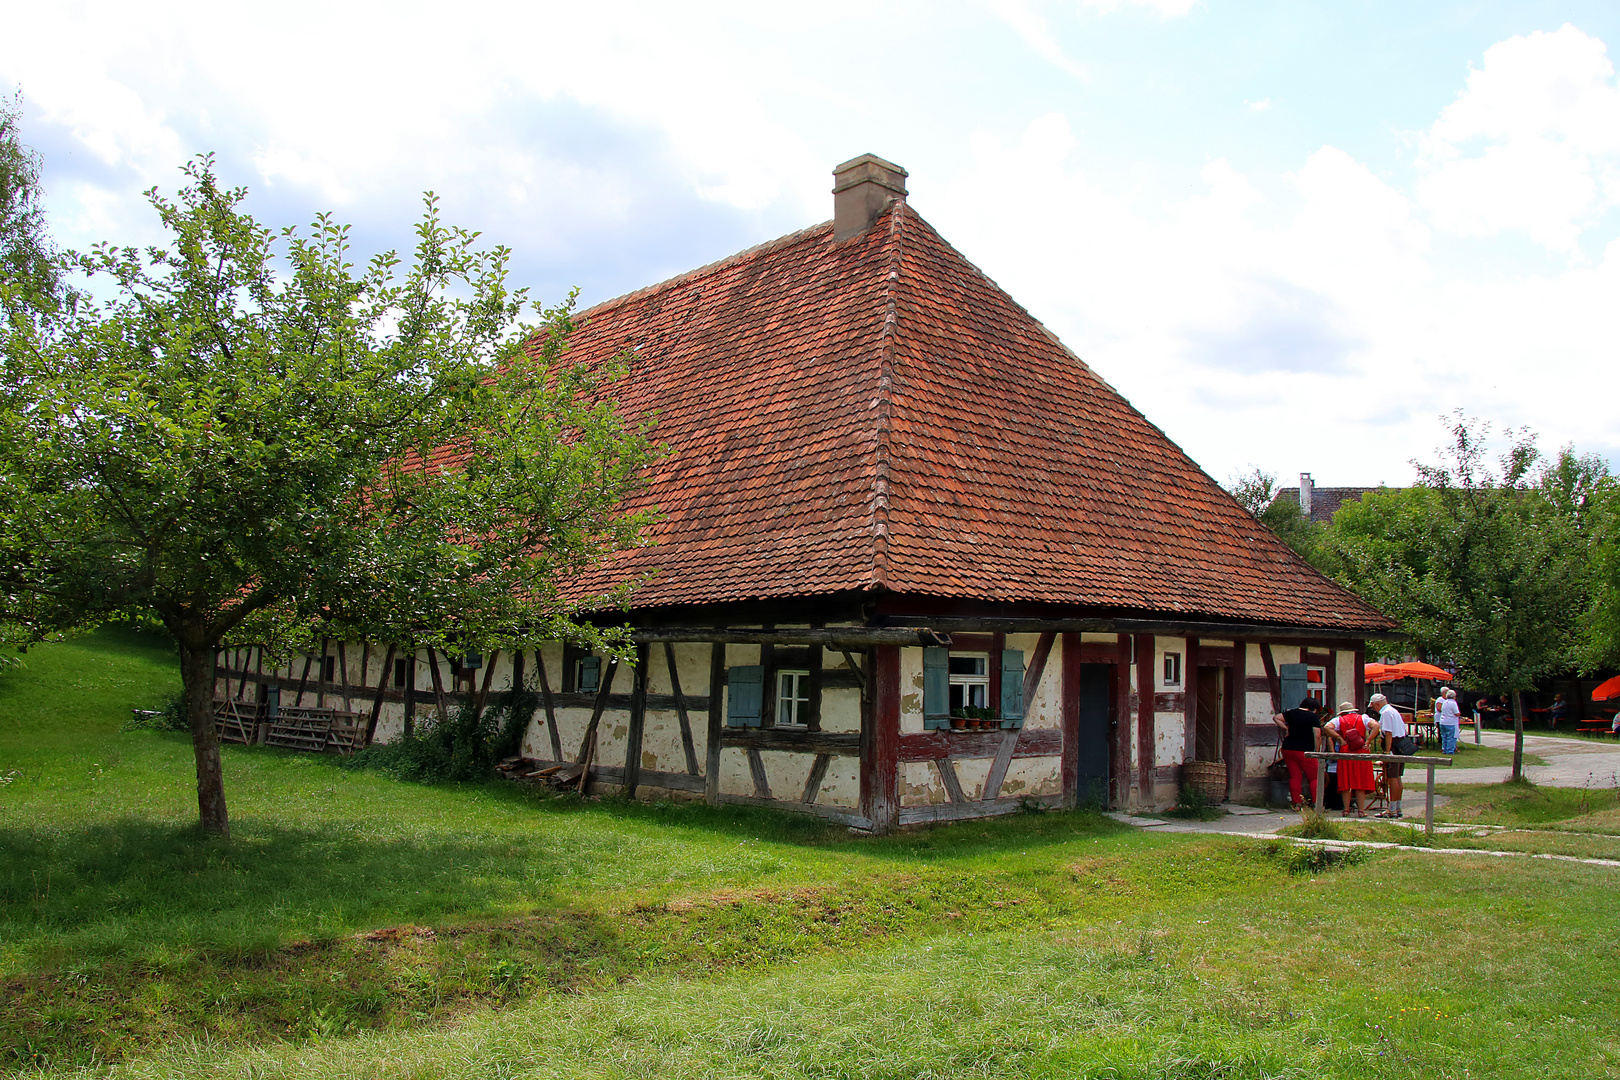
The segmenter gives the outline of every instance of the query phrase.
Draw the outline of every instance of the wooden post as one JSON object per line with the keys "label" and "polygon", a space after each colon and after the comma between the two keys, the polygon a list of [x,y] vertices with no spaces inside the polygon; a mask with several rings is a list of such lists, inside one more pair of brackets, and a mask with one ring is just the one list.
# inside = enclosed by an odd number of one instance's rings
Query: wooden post
{"label": "wooden post", "polygon": [[1197,638],[1188,636],[1185,640],[1182,676],[1184,740],[1184,760],[1194,760],[1198,756],[1196,751],[1199,699],[1198,684],[1199,647]]}
{"label": "wooden post", "polygon": [[1435,767],[1432,763],[1427,766],[1425,816],[1425,830],[1427,835],[1432,837],[1434,832]]}
{"label": "wooden post", "polygon": [[1140,634],[1135,639],[1136,661],[1135,665],[1137,697],[1137,784],[1140,804],[1150,805],[1154,795],[1153,775],[1155,754],[1154,743],[1154,664],[1156,656],[1155,637],[1150,634]]}
{"label": "wooden post", "polygon": [[898,786],[900,706],[900,647],[886,645],[873,648],[873,662],[870,670],[871,702],[863,728],[861,768],[861,809],[875,834],[886,834],[898,827],[899,809]]}
{"label": "wooden post", "polygon": [[439,666],[438,654],[433,647],[428,647],[427,652],[427,658],[431,676],[431,683],[434,691],[437,711],[441,724],[447,720],[447,702]]}
{"label": "wooden post", "polygon": [[1082,636],[1078,633],[1064,633],[1062,637],[1061,674],[1061,703],[1062,754],[1060,767],[1063,803],[1066,810],[1078,806],[1079,748]]}
{"label": "wooden post", "polygon": [[563,755],[556,717],[554,700],[543,655],[543,649],[537,647],[535,651],[535,662],[542,703],[546,716],[546,722],[553,761],[563,761]]}
{"label": "wooden post", "polygon": [[403,733],[406,738],[414,735],[414,725],[416,701],[416,651],[414,646],[407,660],[406,675],[406,684],[404,689],[403,720]]}
{"label": "wooden post", "polygon": [[726,644],[714,641],[711,646],[705,775],[705,798],[710,805],[717,805],[719,801],[719,771],[723,714],[723,694],[726,676]]}
{"label": "wooden post", "polygon": [[[982,799],[987,800],[998,798],[1020,734],[1019,728],[1004,730],[1001,744],[986,777],[983,790]],[[1035,690],[1041,679],[1056,637],[1054,632],[1048,631],[1041,634],[1034,654],[1025,670],[1022,691],[1022,699],[1027,717]],[[999,656],[993,658],[993,663],[999,664],[1000,660]]]}
{"label": "wooden post", "polygon": [[500,649],[492,649],[485,660],[484,677],[473,702],[473,715],[475,721],[481,717],[500,655]]}
{"label": "wooden post", "polygon": [[633,677],[632,693],[624,763],[624,780],[625,796],[634,799],[639,782],[644,733],[650,648],[648,644],[642,643],[636,646],[635,662],[636,668]]}
{"label": "wooden post", "polygon": [[694,741],[687,707],[680,681],[673,643],[664,642],[664,652],[679,723],[683,749],[688,775],[695,776],[701,775],[696,757]]}
{"label": "wooden post", "polygon": [[1117,634],[1109,733],[1111,805],[1114,809],[1123,809],[1128,805],[1130,790],[1130,703],[1132,639],[1129,634]]}
{"label": "wooden post", "polygon": [[576,759],[578,763],[584,764],[594,744],[597,731],[609,697],[611,686],[619,664],[617,657],[609,659],[606,669],[600,673],[600,683],[592,714],[583,737],[579,753]]}
{"label": "wooden post", "polygon": [[373,741],[387,685],[391,676],[395,649],[395,645],[389,645],[383,664],[366,731],[365,745],[369,746]]}
{"label": "wooden post", "polygon": [[347,666],[347,641],[340,641],[338,647],[339,671],[343,704],[342,711],[346,712],[351,711],[351,707]]}

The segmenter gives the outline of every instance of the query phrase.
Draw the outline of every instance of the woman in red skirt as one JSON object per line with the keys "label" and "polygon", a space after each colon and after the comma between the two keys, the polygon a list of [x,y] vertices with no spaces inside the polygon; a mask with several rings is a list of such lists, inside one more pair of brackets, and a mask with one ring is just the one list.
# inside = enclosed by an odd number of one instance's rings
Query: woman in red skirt
{"label": "woman in red skirt", "polygon": [[[1324,726],[1324,730],[1334,742],[1334,750],[1346,753],[1367,753],[1378,737],[1379,727],[1377,721],[1359,713],[1350,702],[1339,704],[1338,715]],[[1349,816],[1353,805],[1357,817],[1366,817],[1366,807],[1371,794],[1376,788],[1373,762],[1365,760],[1339,760],[1338,765],[1338,783],[1340,791],[1345,794],[1345,807],[1341,816]]]}

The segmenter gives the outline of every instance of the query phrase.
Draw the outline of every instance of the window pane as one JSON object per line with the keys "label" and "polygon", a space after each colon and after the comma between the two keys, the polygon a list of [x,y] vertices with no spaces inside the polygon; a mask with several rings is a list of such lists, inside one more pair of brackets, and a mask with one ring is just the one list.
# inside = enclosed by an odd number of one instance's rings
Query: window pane
{"label": "window pane", "polygon": [[954,676],[971,676],[986,677],[988,670],[988,657],[981,655],[954,655],[949,658],[949,673]]}

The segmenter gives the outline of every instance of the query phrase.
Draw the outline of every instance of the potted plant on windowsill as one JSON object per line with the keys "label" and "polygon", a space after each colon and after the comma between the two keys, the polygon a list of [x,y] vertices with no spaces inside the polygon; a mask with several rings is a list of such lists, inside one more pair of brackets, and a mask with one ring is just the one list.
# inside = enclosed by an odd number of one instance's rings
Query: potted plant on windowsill
{"label": "potted plant on windowsill", "polygon": [[987,730],[999,726],[1000,720],[999,716],[987,707],[977,706],[969,706],[962,711],[968,719],[968,726],[975,730]]}
{"label": "potted plant on windowsill", "polygon": [[967,728],[969,721],[964,712],[958,710],[950,715],[950,726],[952,730],[963,730]]}

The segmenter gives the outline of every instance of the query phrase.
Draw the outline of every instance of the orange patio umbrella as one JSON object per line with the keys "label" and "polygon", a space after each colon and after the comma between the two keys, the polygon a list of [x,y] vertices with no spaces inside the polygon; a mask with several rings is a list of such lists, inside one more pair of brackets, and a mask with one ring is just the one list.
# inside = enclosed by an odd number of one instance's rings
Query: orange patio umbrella
{"label": "orange patio umbrella", "polygon": [[1364,666],[1364,678],[1367,683],[1379,683],[1392,681],[1403,676],[1392,673],[1392,669],[1397,666],[1378,663],[1369,663]]}
{"label": "orange patio umbrella", "polygon": [[1400,678],[1428,679],[1438,681],[1450,681],[1455,677],[1449,672],[1436,666],[1422,662],[1415,661],[1389,666],[1389,670],[1393,677]]}
{"label": "orange patio umbrella", "polygon": [[1597,701],[1609,700],[1620,697],[1620,676],[1615,676],[1605,681],[1595,688],[1592,694],[1592,700]]}

